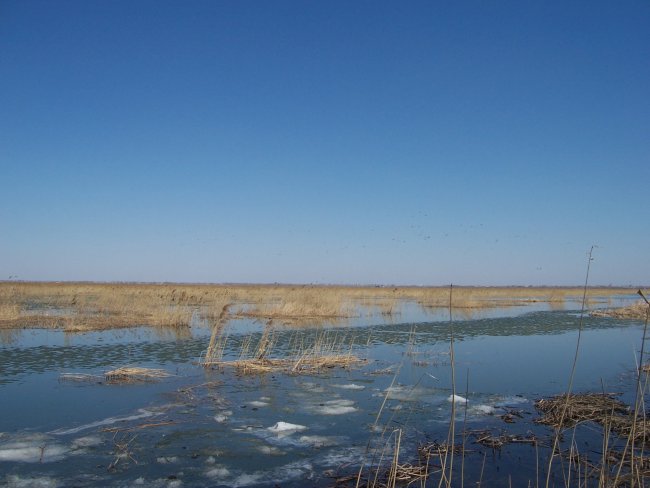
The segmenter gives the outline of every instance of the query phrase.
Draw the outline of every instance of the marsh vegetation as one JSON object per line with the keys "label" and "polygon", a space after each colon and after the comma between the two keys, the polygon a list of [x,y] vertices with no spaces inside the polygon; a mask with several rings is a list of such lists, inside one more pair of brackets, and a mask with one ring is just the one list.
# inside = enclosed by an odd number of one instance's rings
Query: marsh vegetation
{"label": "marsh vegetation", "polygon": [[[4,283],[2,289],[4,339],[0,345],[1,391],[0,458],[7,486],[33,483],[42,486],[255,486],[428,487],[498,486],[570,487],[645,486],[648,475],[646,402],[649,367],[644,366],[644,319],[580,314],[582,288],[454,288],[451,306],[449,288],[59,284]],[[590,289],[584,304],[603,310],[631,304],[638,298],[630,289]],[[582,336],[573,389],[565,391],[578,337]]]}
{"label": "marsh vegetation", "polygon": [[[226,307],[229,317],[246,317],[286,324],[305,325],[327,321],[332,322],[347,318],[380,314],[391,316],[399,315],[405,303],[414,304],[425,309],[445,309],[448,305],[448,290],[444,287],[379,287],[345,286],[279,285],[201,285],[179,284],[40,283],[0,282],[0,328],[59,328],[69,331],[86,331],[139,326],[166,327],[188,327],[194,319],[216,323]],[[454,307],[457,311],[516,306],[542,302],[547,303],[553,308],[561,309],[567,300],[577,299],[582,293],[581,288],[529,287],[455,287]],[[602,299],[631,293],[629,288],[595,288],[590,290],[588,299]]]}

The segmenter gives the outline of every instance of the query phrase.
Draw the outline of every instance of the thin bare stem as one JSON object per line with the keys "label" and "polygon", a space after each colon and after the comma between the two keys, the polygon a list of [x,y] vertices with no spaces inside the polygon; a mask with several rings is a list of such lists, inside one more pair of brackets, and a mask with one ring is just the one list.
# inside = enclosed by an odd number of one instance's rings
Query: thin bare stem
{"label": "thin bare stem", "polygon": [[593,251],[595,246],[592,245],[589,251],[587,268],[583,290],[581,309],[579,320],[578,335],[575,352],[566,394],[567,401],[565,402],[560,421],[556,430],[547,469],[545,488],[549,487],[551,473],[554,456],[559,443],[561,427],[563,424],[568,406],[568,400],[572,390],[580,347],[584,316],[589,275]]}

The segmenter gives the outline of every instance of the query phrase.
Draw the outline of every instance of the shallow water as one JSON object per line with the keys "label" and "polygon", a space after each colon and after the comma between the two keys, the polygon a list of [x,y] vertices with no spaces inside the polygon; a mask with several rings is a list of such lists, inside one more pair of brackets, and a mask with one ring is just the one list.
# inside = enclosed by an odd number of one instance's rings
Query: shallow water
{"label": "shallow water", "polygon": [[[453,334],[446,313],[428,313],[405,303],[399,316],[363,316],[343,324],[277,328],[273,355],[288,354],[296,343],[308,344],[325,334],[368,362],[351,370],[331,369],[313,375],[272,374],[245,376],[228,369],[205,369],[196,363],[206,348],[210,331],[197,326],[182,336],[144,328],[70,335],[48,330],[22,330],[0,347],[0,482],[8,486],[281,486],[332,486],[332,476],[357,473],[360,463],[373,464],[369,453],[378,453],[397,428],[401,433],[400,460],[415,462],[418,444],[446,439],[451,412],[450,340]],[[575,350],[579,324],[578,303],[566,302],[564,310],[550,310],[548,304],[475,311],[474,315],[462,314],[453,321],[458,431],[490,428],[521,434],[531,430],[544,437],[550,430],[532,423],[535,399],[565,391]],[[642,323],[586,316],[573,391],[622,391],[624,400],[630,401],[635,357],[641,344]],[[475,444],[465,466],[466,479],[478,481],[483,452],[493,457],[483,472],[483,481],[504,484],[509,475],[516,481],[534,480],[536,457],[530,446],[509,446],[496,456]],[[103,382],[102,373],[123,365],[162,368],[173,375],[155,383],[114,385]],[[230,323],[224,357],[235,359],[251,333],[253,344],[261,337],[261,324],[249,320]],[[60,373],[83,373],[97,376],[94,381],[79,382],[61,381]],[[498,416],[511,407],[523,415],[515,424],[505,424]]]}

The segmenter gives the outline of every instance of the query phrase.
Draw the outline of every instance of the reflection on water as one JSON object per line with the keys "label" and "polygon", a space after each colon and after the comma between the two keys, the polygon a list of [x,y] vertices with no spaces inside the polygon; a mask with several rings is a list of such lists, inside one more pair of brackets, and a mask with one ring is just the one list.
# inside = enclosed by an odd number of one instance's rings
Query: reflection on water
{"label": "reflection on water", "polygon": [[[361,461],[373,463],[366,455],[368,446],[382,448],[393,430],[402,429],[402,459],[414,462],[419,443],[445,439],[450,418],[452,391],[449,346],[451,332],[447,313],[422,315],[406,303],[400,314],[359,317],[346,325],[304,328],[276,327],[274,355],[294,354],[297,344],[311,344],[325,334],[332,340],[349,345],[350,353],[369,359],[364,366],[350,370],[331,369],[312,375],[269,374],[249,377],[227,369],[205,369],[195,363],[207,347],[209,329],[195,330],[192,335],[165,335],[149,328],[68,335],[50,330],[23,331],[0,346],[0,483],[48,486],[274,486],[332,486],[332,476],[355,473]],[[457,409],[458,420],[470,429],[507,428],[499,416],[516,408],[522,418],[507,427],[511,433],[535,432],[543,438],[549,431],[531,422],[534,417],[533,399],[565,389],[575,346],[579,318],[575,307],[567,302],[563,311],[539,303],[539,309],[522,315],[515,313],[517,307],[507,307],[499,318],[481,309],[476,315],[453,321],[457,393],[468,400]],[[640,347],[641,323],[587,316],[574,390],[606,388],[629,392],[634,351]],[[107,369],[127,364],[163,368],[174,375],[157,383],[116,386],[100,382],[70,383],[57,381],[61,372],[81,372],[100,375]],[[484,468],[483,481],[501,485],[513,473],[513,487],[535,478],[535,454],[521,446],[511,446]],[[230,322],[224,358],[237,359],[246,342],[259,342],[264,324],[249,319]],[[481,447],[471,446],[476,455],[467,458],[466,479],[479,480],[482,455]]]}

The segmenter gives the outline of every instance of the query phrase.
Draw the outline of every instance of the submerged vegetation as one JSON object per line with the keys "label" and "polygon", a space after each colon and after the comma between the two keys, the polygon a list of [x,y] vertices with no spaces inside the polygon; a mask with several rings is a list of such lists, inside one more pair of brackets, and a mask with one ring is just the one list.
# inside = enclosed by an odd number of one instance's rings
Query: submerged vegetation
{"label": "submerged vegetation", "polygon": [[[247,317],[263,320],[273,320],[285,324],[296,324],[332,322],[368,314],[398,315],[402,304],[409,302],[424,308],[447,308],[447,289],[443,287],[385,287],[351,286],[273,285],[212,285],[166,284],[54,283],[0,282],[0,328],[61,328],[69,332],[140,326],[184,328],[196,319],[215,323],[227,306],[229,317]],[[548,302],[552,308],[561,308],[566,299],[575,299],[581,295],[580,288],[530,287],[456,287],[454,291],[454,309],[467,310],[520,305],[536,302]],[[598,297],[629,294],[630,290],[623,288],[599,288],[590,290],[590,296]]]}

